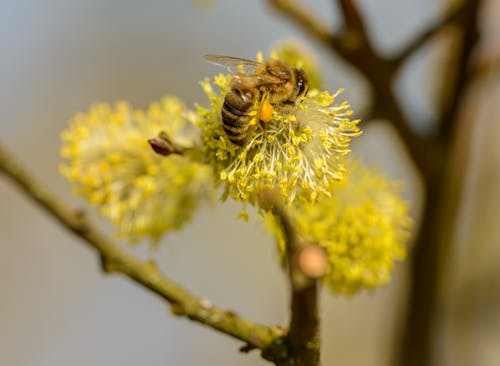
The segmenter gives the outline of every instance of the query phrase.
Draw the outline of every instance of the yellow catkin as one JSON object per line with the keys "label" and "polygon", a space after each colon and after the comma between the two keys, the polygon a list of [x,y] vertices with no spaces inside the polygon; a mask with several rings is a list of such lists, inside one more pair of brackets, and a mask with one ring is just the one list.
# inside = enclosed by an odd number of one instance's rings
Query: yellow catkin
{"label": "yellow catkin", "polygon": [[[408,216],[408,205],[399,198],[397,184],[388,180],[373,169],[366,168],[354,162],[348,162],[345,178],[334,185],[330,197],[319,198],[313,203],[301,202],[289,208],[288,213],[299,237],[305,241],[317,243],[326,250],[329,266],[322,282],[333,292],[350,295],[365,289],[369,290],[388,283],[396,261],[404,259],[406,252],[405,245],[408,239],[411,222]],[[264,214],[266,225],[274,235],[283,258],[285,257],[285,239],[278,220],[270,214]]]}
{"label": "yellow catkin", "polygon": [[[202,132],[204,162],[212,166],[215,176],[220,177],[225,189],[223,199],[230,197],[238,201],[258,204],[262,192],[271,187],[275,187],[286,200],[285,204],[290,205],[296,200],[312,201],[323,195],[327,195],[333,183],[343,177],[343,158],[347,154],[350,141],[361,133],[357,125],[359,121],[350,121],[346,114],[351,110],[348,103],[335,104],[335,97],[338,93],[332,95],[325,91],[310,90],[306,97],[292,105],[282,106],[278,105],[272,106],[264,101],[260,110],[260,119],[267,123],[258,123],[250,127],[247,140],[241,147],[230,142],[222,127],[221,110],[225,96],[230,87],[231,75],[220,75],[215,77],[213,82],[220,92],[216,92],[208,80],[200,82],[210,103],[208,108],[197,106],[197,122]],[[317,161],[326,162],[318,167]],[[224,179],[232,175],[235,179]]]}
{"label": "yellow catkin", "polygon": [[186,157],[176,156],[163,157],[154,153],[148,144],[147,140],[158,135],[159,131],[165,131],[176,143],[187,146],[194,144],[193,137],[186,135],[185,129],[196,127],[185,119],[185,106],[175,97],[166,97],[160,101],[152,104],[147,111],[135,110],[125,102],[119,102],[114,107],[104,103],[95,105],[86,113],[80,113],[73,118],[69,127],[61,135],[62,141],[61,154],[65,161],[59,170],[68,179],[76,192],[98,207],[100,213],[108,218],[115,225],[118,236],[132,242],[136,242],[147,236],[154,242],[168,231],[179,228],[189,221],[200,202],[209,196],[212,191],[213,180],[211,170],[204,165],[193,162]]}

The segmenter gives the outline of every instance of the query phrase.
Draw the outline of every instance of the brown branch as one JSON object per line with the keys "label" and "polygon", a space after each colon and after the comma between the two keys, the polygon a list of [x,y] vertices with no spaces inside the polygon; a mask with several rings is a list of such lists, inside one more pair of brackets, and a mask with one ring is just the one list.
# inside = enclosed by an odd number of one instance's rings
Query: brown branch
{"label": "brown branch", "polygon": [[475,120],[471,117],[461,118],[464,122],[459,127],[457,115],[465,97],[469,79],[467,75],[471,61],[471,55],[478,37],[477,22],[481,0],[469,0],[467,4],[466,18],[460,22],[463,35],[457,69],[454,73],[454,80],[446,86],[451,88],[452,102],[443,115],[441,123],[440,142],[442,149],[442,165],[434,179],[427,183],[421,227],[417,239],[411,261],[411,273],[403,333],[401,337],[401,345],[396,365],[416,366],[431,365],[433,357],[433,338],[437,329],[436,322],[439,317],[439,303],[443,274],[446,270],[450,253],[453,247],[453,224],[456,220],[463,188],[466,170],[468,146],[471,127],[467,125]]}
{"label": "brown branch", "polygon": [[286,0],[269,0],[269,5],[276,10],[294,20],[302,29],[305,33],[322,42],[328,44],[332,42],[333,34],[325,25],[319,22],[315,16],[304,9],[294,1]]}
{"label": "brown branch", "polygon": [[423,32],[419,34],[412,40],[406,43],[404,47],[393,60],[398,67],[401,66],[418,51],[422,47],[430,41],[448,26],[460,20],[466,13],[467,8],[465,0],[458,3],[453,3],[451,7],[446,11],[442,18],[427,27]]}
{"label": "brown branch", "polygon": [[481,6],[481,0],[466,0],[464,9],[465,14],[460,24],[462,32],[462,36],[458,61],[458,65],[454,73],[453,80],[450,81],[450,90],[452,90],[451,96],[442,113],[440,121],[440,136],[444,143],[447,143],[450,139],[451,134],[456,121],[458,112],[468,84],[471,76],[470,70],[473,52],[479,39],[479,27],[478,22],[479,14],[479,10]]}
{"label": "brown branch", "polygon": [[500,49],[489,49],[483,50],[476,60],[472,66],[470,71],[470,75],[471,79],[475,80],[479,79],[496,72],[500,69]]}
{"label": "brown branch", "polygon": [[[289,280],[291,291],[291,315],[289,331],[286,337],[288,355],[286,361],[283,365],[308,366],[318,366],[320,363],[320,344],[319,325],[318,302],[318,282],[317,278],[312,278],[305,274],[303,266],[301,264],[301,255],[308,251],[311,245],[299,242],[287,214],[274,195],[268,195],[267,200],[272,208],[272,212],[279,218],[286,241],[286,250]],[[316,251],[326,257],[325,251]]]}
{"label": "brown branch", "polygon": [[341,57],[346,58],[349,53],[361,49],[366,49],[362,43],[358,42],[352,42],[349,32],[345,32],[346,29],[354,29],[349,27],[354,26],[350,18],[346,20],[344,25],[345,29],[339,35],[337,35],[318,19],[319,17],[307,10],[295,0],[268,0],[269,5],[274,9],[295,23],[309,36],[330,48],[333,48]]}
{"label": "brown branch", "polygon": [[366,29],[364,19],[359,10],[356,0],[336,0],[339,4],[342,13],[344,24],[342,34],[340,38],[345,40],[343,42],[346,47],[357,48],[363,48],[361,47],[372,49],[372,44]]}
{"label": "brown branch", "polygon": [[130,255],[122,248],[109,239],[88,221],[82,212],[72,209],[47,191],[26,172],[0,147],[0,172],[10,179],[25,193],[63,225],[67,229],[77,235],[90,247],[96,250],[100,254],[104,271],[122,273],[137,283],[149,289],[169,303],[172,311],[176,315],[183,316],[244,342],[254,348],[265,349],[276,339],[284,336],[284,331],[278,328],[262,326],[248,321],[231,311],[225,311],[214,306],[206,299],[191,294],[161,273],[153,262],[142,262]]}
{"label": "brown branch", "polygon": [[363,17],[362,17],[357,4],[356,0],[337,0],[340,6],[341,12],[342,10],[345,26],[347,29],[354,30],[364,33],[366,33],[366,29]]}

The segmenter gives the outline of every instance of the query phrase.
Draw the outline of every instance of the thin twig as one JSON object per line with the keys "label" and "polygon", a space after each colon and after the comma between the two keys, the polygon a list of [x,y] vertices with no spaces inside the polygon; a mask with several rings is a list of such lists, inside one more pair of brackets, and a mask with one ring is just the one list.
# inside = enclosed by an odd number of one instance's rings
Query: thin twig
{"label": "thin twig", "polygon": [[450,81],[452,93],[448,104],[446,104],[440,120],[440,137],[445,141],[449,140],[453,130],[457,117],[458,112],[468,83],[470,79],[470,67],[474,49],[479,39],[479,10],[481,6],[481,0],[467,0],[464,7],[466,15],[461,22],[462,34],[458,65],[454,74],[454,80]]}
{"label": "thin twig", "polygon": [[[471,63],[471,55],[478,38],[478,17],[481,0],[469,0],[467,4],[466,18],[460,24],[463,34],[457,68],[453,74],[453,78],[447,86],[451,91],[451,103],[442,114],[439,134],[443,163],[432,180],[427,183],[422,222],[412,257],[408,299],[403,332],[396,365],[425,366],[432,363],[433,356],[433,338],[437,329],[436,322],[439,317],[439,296],[442,286],[441,280],[446,268],[453,245],[453,223],[456,219],[464,184],[467,158],[467,143],[458,140],[464,129],[458,122],[458,113],[467,94],[468,78],[467,72]],[[466,137],[470,137],[470,128],[467,129]],[[465,152],[465,157],[459,154]]]}
{"label": "thin twig", "polygon": [[345,40],[343,43],[347,47],[356,48],[373,49],[372,44],[362,15],[357,4],[356,0],[336,0],[339,5],[343,18],[344,24],[341,38]]}
{"label": "thin twig", "polygon": [[450,8],[445,13],[442,18],[430,25],[422,32],[416,35],[414,39],[406,43],[403,49],[393,59],[398,67],[403,65],[408,59],[425,45],[448,26],[458,21],[465,13],[467,9],[465,0],[457,4],[454,2]]}
{"label": "thin twig", "polygon": [[61,223],[64,227],[78,236],[89,246],[100,253],[104,271],[122,273],[137,283],[149,289],[169,303],[174,314],[185,317],[242,341],[254,348],[264,349],[268,346],[277,338],[283,337],[285,332],[281,329],[259,325],[244,319],[233,312],[220,309],[214,306],[206,299],[191,294],[160,272],[153,262],[142,262],[130,255],[122,248],[109,239],[88,221],[82,212],[72,209],[47,191],[16,163],[0,145],[0,173],[2,172],[15,183],[25,193]]}
{"label": "thin twig", "polygon": [[470,73],[470,77],[473,81],[481,78],[495,73],[499,71],[500,67],[500,48],[493,48],[484,50],[479,54],[471,68]]}
{"label": "thin twig", "polygon": [[316,39],[328,44],[328,43],[332,42],[332,33],[328,27],[320,22],[317,17],[307,11],[293,1],[285,0],[268,0],[269,4],[275,9],[281,13],[287,15],[289,18],[294,19],[297,24],[302,28],[304,32]]}
{"label": "thin twig", "polygon": [[337,0],[340,6],[343,16],[346,29],[355,30],[366,34],[366,29],[364,20],[359,10],[356,0]]}
{"label": "thin twig", "polygon": [[320,364],[320,344],[319,325],[318,302],[318,282],[317,278],[312,278],[306,275],[300,265],[299,258],[301,251],[307,244],[299,242],[296,236],[293,228],[288,216],[278,200],[273,196],[269,196],[268,201],[272,207],[272,211],[280,220],[286,242],[286,247],[288,271],[291,293],[291,318],[289,327],[289,331],[286,337],[288,345],[288,356],[286,365],[307,366],[316,366]]}

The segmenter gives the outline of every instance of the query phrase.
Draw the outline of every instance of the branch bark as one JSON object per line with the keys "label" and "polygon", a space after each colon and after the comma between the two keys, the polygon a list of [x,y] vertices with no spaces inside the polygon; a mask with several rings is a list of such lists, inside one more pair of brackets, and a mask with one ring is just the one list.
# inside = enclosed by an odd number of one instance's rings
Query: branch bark
{"label": "branch bark", "polygon": [[396,363],[411,366],[431,365],[433,358],[433,344],[440,307],[439,303],[443,274],[447,269],[447,260],[453,247],[453,230],[459,209],[462,191],[465,181],[471,131],[470,123],[475,116],[469,116],[467,123],[462,121],[464,131],[459,131],[459,111],[463,109],[468,83],[468,72],[474,47],[478,38],[477,24],[481,0],[471,0],[466,2],[464,17],[461,21],[463,35],[458,67],[454,75],[454,79],[450,81],[451,103],[444,110],[440,123],[439,140],[442,147],[442,164],[434,176],[426,185],[426,196],[421,227],[417,239],[411,261],[411,269],[410,288],[400,349]]}
{"label": "branch bark", "polygon": [[446,27],[461,20],[467,12],[468,8],[466,5],[466,0],[459,3],[453,3],[450,7],[440,19],[427,27],[424,31],[416,35],[414,39],[406,43],[402,50],[394,57],[394,60],[398,66],[402,66],[410,58],[425,45],[443,31]]}
{"label": "branch bark", "polygon": [[83,212],[73,209],[62,202],[46,190],[15,162],[13,158],[0,146],[0,172],[13,181],[18,187],[66,228],[80,238],[90,247],[96,250],[101,257],[104,272],[121,273],[140,285],[148,289],[165,300],[170,304],[172,312],[176,315],[183,316],[244,342],[254,348],[264,350],[277,339],[284,336],[285,331],[276,327],[268,327],[250,322],[233,312],[217,308],[204,298],[195,296],[187,291],[164,275],[153,262],[143,262],[130,255],[121,247],[114,243],[88,221]]}
{"label": "branch bark", "polygon": [[457,114],[464,96],[464,92],[470,79],[473,52],[479,39],[479,31],[478,27],[479,15],[479,11],[481,7],[481,0],[466,0],[464,7],[465,13],[461,20],[461,41],[457,67],[454,74],[454,78],[449,83],[450,85],[448,89],[452,91],[449,100],[441,114],[440,127],[439,135],[444,142],[449,141],[453,132],[453,127],[457,119]]}
{"label": "branch bark", "polygon": [[[291,316],[288,334],[285,339],[287,356],[278,365],[283,366],[320,366],[320,349],[321,343],[319,329],[318,292],[319,288],[318,279],[309,277],[301,266],[300,256],[310,244],[303,243],[298,240],[292,225],[283,207],[273,194],[268,194],[266,200],[275,215],[279,218],[286,241],[286,250],[289,282],[291,294],[290,299]],[[326,257],[325,251],[318,251],[322,253]]]}
{"label": "branch bark", "polygon": [[362,15],[357,4],[356,0],[335,0],[339,4],[344,23],[340,38],[346,40],[342,43],[352,48],[369,48],[373,51],[372,43],[370,38]]}

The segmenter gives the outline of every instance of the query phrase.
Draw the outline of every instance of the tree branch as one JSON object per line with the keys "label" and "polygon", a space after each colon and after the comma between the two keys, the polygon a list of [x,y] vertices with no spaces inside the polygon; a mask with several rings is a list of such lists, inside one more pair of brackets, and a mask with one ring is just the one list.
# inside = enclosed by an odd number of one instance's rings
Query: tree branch
{"label": "tree branch", "polygon": [[394,59],[395,62],[398,67],[402,65],[411,57],[423,46],[426,44],[448,26],[456,22],[462,18],[466,12],[467,8],[466,6],[466,1],[462,1],[459,3],[454,2],[441,18],[441,19],[428,26],[426,30],[419,34],[412,40],[406,43],[404,47]]}
{"label": "tree branch", "polygon": [[470,79],[470,69],[473,52],[479,39],[479,31],[478,26],[479,11],[481,7],[481,0],[466,0],[464,8],[465,12],[460,24],[462,33],[457,67],[454,73],[454,77],[450,82],[450,90],[452,90],[449,100],[442,113],[440,121],[440,136],[445,142],[450,140],[450,136],[457,118],[457,114],[464,96],[467,85]]}
{"label": "tree branch", "polygon": [[[464,184],[468,152],[471,146],[467,146],[471,128],[466,124],[459,127],[457,115],[465,97],[469,78],[468,73],[471,62],[471,55],[478,38],[477,22],[481,0],[471,0],[467,2],[467,10],[460,24],[463,34],[457,68],[453,73],[452,80],[446,85],[451,91],[451,103],[445,110],[441,118],[441,129],[439,135],[443,165],[433,181],[427,182],[421,227],[417,237],[411,262],[411,273],[407,306],[398,358],[395,364],[400,365],[415,366],[430,365],[434,357],[433,350],[433,338],[437,329],[436,322],[439,317],[439,302],[443,273],[445,273],[448,259],[453,246],[453,224],[456,219]],[[468,122],[472,118],[466,118]]]}
{"label": "tree branch", "polygon": [[343,15],[345,26],[348,29],[358,31],[366,34],[366,29],[364,20],[358,8],[356,0],[337,0]]}
{"label": "tree branch", "polygon": [[343,39],[343,43],[345,47],[355,48],[361,49],[361,48],[373,50],[372,43],[366,29],[364,19],[359,10],[356,0],[336,0],[339,4],[342,13],[344,25],[342,34],[339,38]]}
{"label": "tree branch", "polygon": [[322,42],[329,44],[331,43],[334,37],[332,32],[323,24],[318,21],[317,17],[307,11],[293,1],[287,0],[268,0],[270,6],[291,19],[293,19],[302,29],[305,33]]}
{"label": "tree branch", "polygon": [[498,72],[500,68],[500,48],[497,49],[493,48],[491,49],[487,49],[482,51],[480,55],[476,59],[475,63],[471,66],[470,75],[471,79],[475,80],[486,76],[490,74]]}
{"label": "tree branch", "polygon": [[[313,245],[299,242],[289,219],[280,202],[273,195],[268,195],[268,203],[272,206],[272,211],[280,220],[286,242],[286,250],[289,280],[291,291],[291,315],[289,331],[286,337],[288,357],[283,365],[306,366],[316,366],[320,364],[320,345],[318,299],[318,282],[317,277],[313,278],[306,274],[301,258]],[[324,256],[324,263],[326,263],[326,254],[322,249],[314,252]],[[320,271],[318,275],[324,275],[324,271]]]}
{"label": "tree branch", "polygon": [[107,272],[113,272],[122,273],[137,283],[153,292],[168,302],[171,306],[172,312],[176,315],[183,316],[244,342],[253,348],[264,349],[270,345],[274,340],[283,336],[285,332],[278,328],[259,325],[244,319],[233,312],[220,309],[214,306],[206,299],[191,294],[161,273],[153,262],[142,262],[127,253],[118,245],[114,243],[89,222],[83,213],[71,208],[49,193],[15,162],[0,145],[0,173],[2,172],[15,183],[19,188],[63,225],[67,229],[77,235],[90,247],[98,251],[102,259],[103,269]]}

